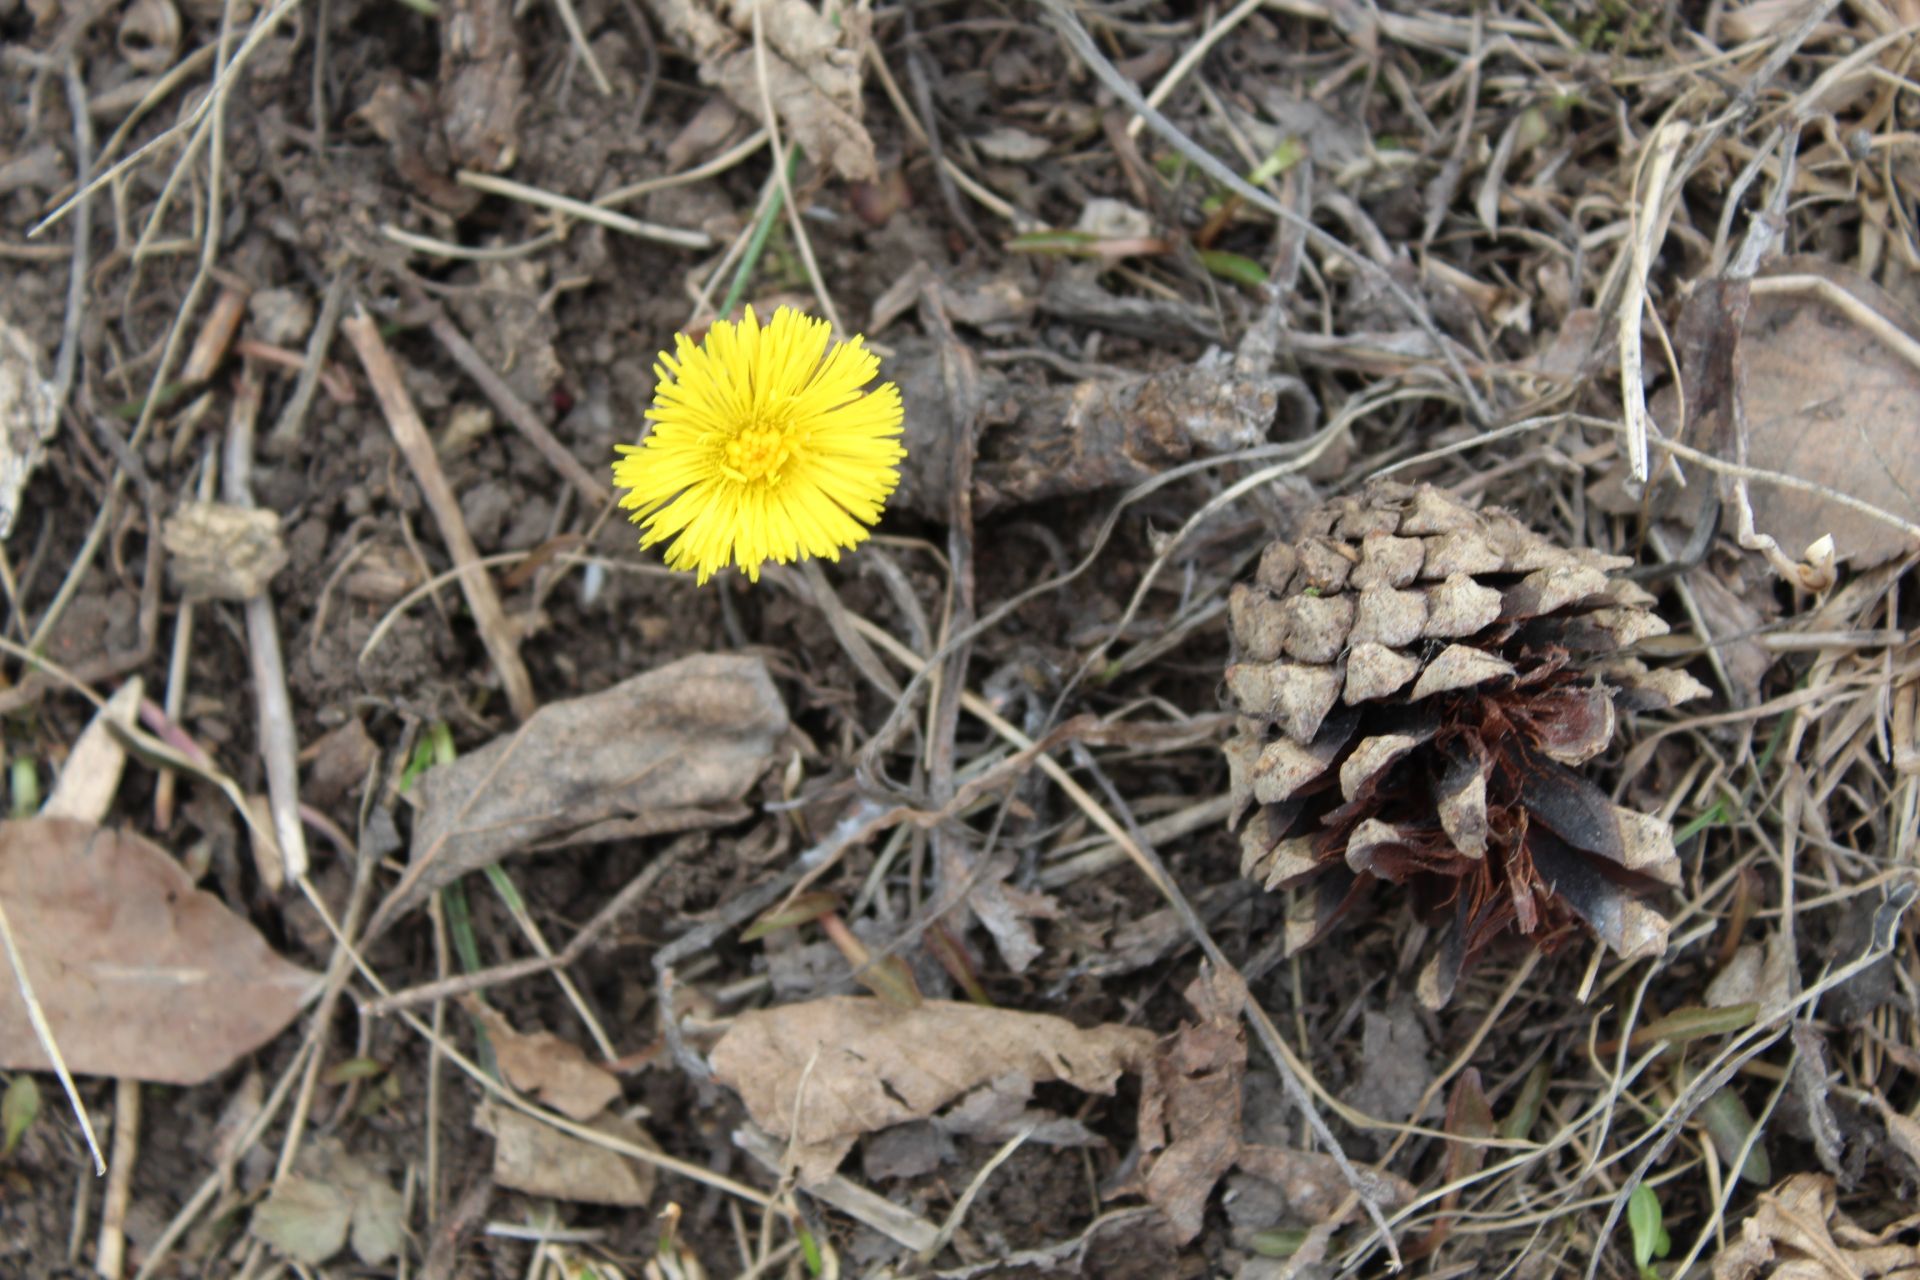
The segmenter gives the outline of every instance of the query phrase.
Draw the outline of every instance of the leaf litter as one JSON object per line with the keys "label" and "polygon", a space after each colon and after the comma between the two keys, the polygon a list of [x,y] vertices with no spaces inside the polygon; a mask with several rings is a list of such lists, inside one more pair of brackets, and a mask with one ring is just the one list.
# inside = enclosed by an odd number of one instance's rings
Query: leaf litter
{"label": "leaf litter", "polygon": [[[218,1240],[275,1163],[310,1183],[316,1136],[380,1170],[417,1169],[405,1251],[437,1277],[471,1264],[537,1275],[640,1256],[648,1272],[1034,1268],[1102,1275],[1377,1273],[1424,1252],[1434,1273],[1629,1273],[1651,1199],[1681,1273],[1749,1243],[1763,1275],[1895,1262],[1914,1151],[1909,895],[1920,755],[1906,402],[1913,280],[1909,4],[1287,6],[1222,9],[759,6],[440,4],[437,54],[404,62],[342,12],[291,39],[236,12],[231,66],[219,12],[196,3],[129,10],[131,39],[29,2],[7,61],[0,205],[23,228],[78,195],[46,235],[3,241],[28,414],[7,424],[17,447],[68,417],[20,495],[4,573],[15,664],[1,690],[16,811],[78,738],[79,690],[144,676],[169,742],[203,748],[148,819],[144,781],[110,794],[111,822],[179,853],[188,879],[328,983],[313,1034],[253,1049],[217,1150],[189,1139],[204,1091],[132,1127],[131,1188],[72,1211],[68,1116],[43,1104],[0,1170],[24,1230],[0,1234],[0,1272],[124,1233],[130,1271],[224,1274],[243,1265]],[[1223,821],[1219,682],[1236,585],[1314,508],[1387,469],[1568,546],[1623,559],[1667,626],[1633,661],[1683,666],[1717,696],[1678,712],[1619,707],[1611,745],[1586,765],[1608,802],[1671,825],[1680,877],[1659,906],[1675,924],[1657,963],[1599,954],[1582,933],[1533,969],[1493,946],[1432,1016],[1411,1012],[1435,926],[1393,895],[1351,907],[1315,951],[1287,954],[1302,894],[1249,892]],[[773,572],[759,592],[685,589],[596,523],[597,467],[649,398],[651,352],[746,301],[868,317],[911,388],[924,502],[903,489],[877,542],[813,585]],[[1114,1098],[986,1062],[925,1118],[851,1136],[894,1205],[843,1173],[798,1189],[728,1089],[707,1089],[705,1051],[774,1001],[805,1011],[875,972],[836,950],[798,974],[739,930],[804,882],[839,903],[840,924],[925,991],[1157,1037]],[[677,763],[729,716],[755,722],[707,799],[637,795],[595,764],[621,717],[516,771],[488,650],[520,649],[550,708],[699,653],[752,667],[681,728],[645,723]],[[280,522],[238,589],[272,568],[288,670],[261,675],[223,607],[168,586],[159,531],[199,493],[242,361],[272,369],[255,491]],[[663,1150],[596,1168],[555,1125],[448,1086],[443,1045],[382,987],[484,994],[517,1027],[602,1031],[617,1067],[531,1033],[526,1088],[605,1124],[650,1124]],[[280,897],[206,787],[258,790],[251,711],[280,679],[298,743],[356,726],[307,763],[314,874]],[[397,782],[417,737],[444,734],[469,757],[500,751],[500,841],[428,886],[385,854],[494,838]],[[374,403],[332,355],[342,316],[366,309],[440,447],[397,471]],[[475,628],[443,572],[463,521],[455,578],[497,572],[505,607]],[[324,1179],[308,1254],[338,1233],[344,1181]],[[1201,955],[1248,987],[1179,1003]],[[1650,496],[1620,481],[1649,397]],[[439,470],[458,508],[423,526],[411,488]],[[375,939],[346,955],[366,906],[399,889]],[[915,820],[840,833],[845,814],[893,811]],[[657,833],[692,828],[699,856],[662,854]],[[125,1106],[131,1085],[90,1084],[87,1106]],[[1138,733],[1055,739],[1080,717]],[[1425,1044],[1380,1029],[1406,1011]],[[1357,859],[1414,857],[1375,838]]]}

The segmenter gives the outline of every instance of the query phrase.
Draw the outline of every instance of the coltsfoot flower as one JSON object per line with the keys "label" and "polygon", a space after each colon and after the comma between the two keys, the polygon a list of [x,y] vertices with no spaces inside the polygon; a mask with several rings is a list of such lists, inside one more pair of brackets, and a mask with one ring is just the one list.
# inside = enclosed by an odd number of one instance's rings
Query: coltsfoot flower
{"label": "coltsfoot flower", "polygon": [[749,306],[742,322],[715,321],[701,346],[679,333],[674,354],[658,357],[652,432],[640,446],[622,446],[614,467],[615,484],[628,490],[620,503],[642,527],[642,547],[671,539],[664,555],[669,568],[694,571],[701,585],[731,561],[756,583],[763,562],[789,563],[809,556],[837,560],[840,551],[865,541],[899,480],[903,407],[897,386],[889,382],[866,392],[880,365],[859,336],[832,345],[828,323],[782,306],[763,328]]}

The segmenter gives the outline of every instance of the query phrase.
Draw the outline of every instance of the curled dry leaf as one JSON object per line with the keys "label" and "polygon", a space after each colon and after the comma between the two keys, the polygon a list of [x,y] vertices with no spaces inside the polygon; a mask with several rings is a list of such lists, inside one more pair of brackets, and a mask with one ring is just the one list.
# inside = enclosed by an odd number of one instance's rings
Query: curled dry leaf
{"label": "curled dry leaf", "polygon": [[733,655],[697,655],[624,681],[603,692],[541,707],[519,730],[422,775],[411,866],[373,923],[376,930],[424,900],[433,890],[516,851],[694,829],[738,818],[740,801],[769,765],[788,726],[786,711],[761,660]]}
{"label": "curled dry leaf", "polygon": [[[319,989],[320,977],[276,955],[250,924],[194,885],[173,857],[137,836],[62,817],[0,823],[0,893],[30,980],[68,1067],[76,1073],[185,1085],[203,1082],[277,1035]],[[14,981],[0,982],[0,1069],[50,1070]]]}
{"label": "curled dry leaf", "polygon": [[1836,1208],[1835,1181],[1825,1174],[1803,1173],[1794,1175],[1759,1197],[1753,1213],[1741,1223],[1738,1239],[1729,1242],[1712,1263],[1713,1280],[1755,1280],[1759,1277],[1789,1278],[1838,1276],[1875,1277],[1909,1276],[1920,1269],[1920,1246],[1911,1243],[1920,1215],[1910,1215],[1874,1231],[1861,1227]]}
{"label": "curled dry leaf", "polygon": [[[874,145],[861,122],[861,57],[869,35],[865,10],[831,3],[818,10],[803,0],[650,0],[648,5],[671,39],[700,65],[702,81],[717,85],[740,110],[757,121],[764,116],[769,97],[789,135],[815,163],[850,181],[870,181],[878,175]],[[754,36],[756,6],[764,45],[765,86]]]}
{"label": "curled dry leaf", "polygon": [[976,1087],[1013,1072],[1036,1082],[1060,1081],[1087,1092],[1111,1094],[1121,1073],[1136,1069],[1153,1042],[1148,1032],[1113,1024],[1081,1029],[1063,1018],[947,1001],[930,1001],[906,1010],[869,997],[837,997],[745,1013],[736,1020],[710,1055],[716,1078],[740,1094],[755,1124],[773,1135],[791,1136],[801,1179],[810,1185],[832,1175],[859,1135],[925,1117]]}
{"label": "curled dry leaf", "polygon": [[[1247,1050],[1240,1018],[1249,995],[1237,973],[1214,970],[1196,978],[1183,994],[1200,1018],[1159,1043],[1144,1075],[1139,1120],[1140,1143],[1148,1158],[1142,1192],[1169,1219],[1178,1244],[1198,1236],[1214,1184],[1234,1166],[1279,1188],[1291,1214],[1309,1222],[1321,1222],[1337,1211],[1350,1189],[1332,1156],[1243,1141],[1242,1113]],[[1382,1208],[1395,1208],[1411,1199],[1412,1187],[1399,1178],[1362,1171]]]}
{"label": "curled dry leaf", "polygon": [[[653,1168],[610,1149],[565,1132],[521,1112],[488,1102],[476,1110],[475,1125],[496,1138],[492,1176],[496,1184],[536,1196],[624,1207],[643,1207],[651,1200],[655,1179]],[[619,1116],[603,1115],[590,1122],[588,1127],[635,1146],[651,1148],[654,1144],[638,1124]]]}
{"label": "curled dry leaf", "polygon": [[1266,442],[1279,416],[1289,438],[1311,428],[1315,409],[1298,379],[1282,373],[1241,373],[1231,354],[1215,348],[1197,361],[1140,377],[1086,379],[1070,387],[1054,389],[1024,405],[1014,427],[983,440],[976,487],[976,508],[983,514],[997,508],[1138,483],[1191,458],[1250,448]]}
{"label": "curled dry leaf", "polygon": [[549,1032],[520,1033],[498,1012],[476,1000],[465,1003],[475,1018],[485,1027],[497,1059],[510,1084],[572,1119],[585,1122],[598,1114],[621,1095],[620,1081],[610,1072],[592,1062],[581,1048]]}

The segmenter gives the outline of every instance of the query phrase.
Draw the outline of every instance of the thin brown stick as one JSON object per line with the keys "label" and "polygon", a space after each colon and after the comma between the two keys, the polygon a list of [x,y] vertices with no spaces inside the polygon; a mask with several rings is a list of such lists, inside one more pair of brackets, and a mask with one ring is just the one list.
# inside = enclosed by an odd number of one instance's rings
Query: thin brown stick
{"label": "thin brown stick", "polygon": [[480,557],[431,442],[373,318],[360,308],[341,324],[363,365],[397,445],[406,459],[441,530],[483,642],[502,681],[512,713],[521,721],[531,716],[536,707],[529,674],[518,652],[517,642],[490,577],[478,563]]}

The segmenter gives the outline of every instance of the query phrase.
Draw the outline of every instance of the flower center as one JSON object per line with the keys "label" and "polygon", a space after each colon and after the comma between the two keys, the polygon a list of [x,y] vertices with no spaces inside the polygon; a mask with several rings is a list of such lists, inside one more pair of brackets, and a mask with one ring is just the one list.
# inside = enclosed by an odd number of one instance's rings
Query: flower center
{"label": "flower center", "polygon": [[731,477],[742,482],[777,481],[783,468],[793,454],[793,443],[787,430],[777,425],[754,425],[742,431],[724,446],[724,468]]}

